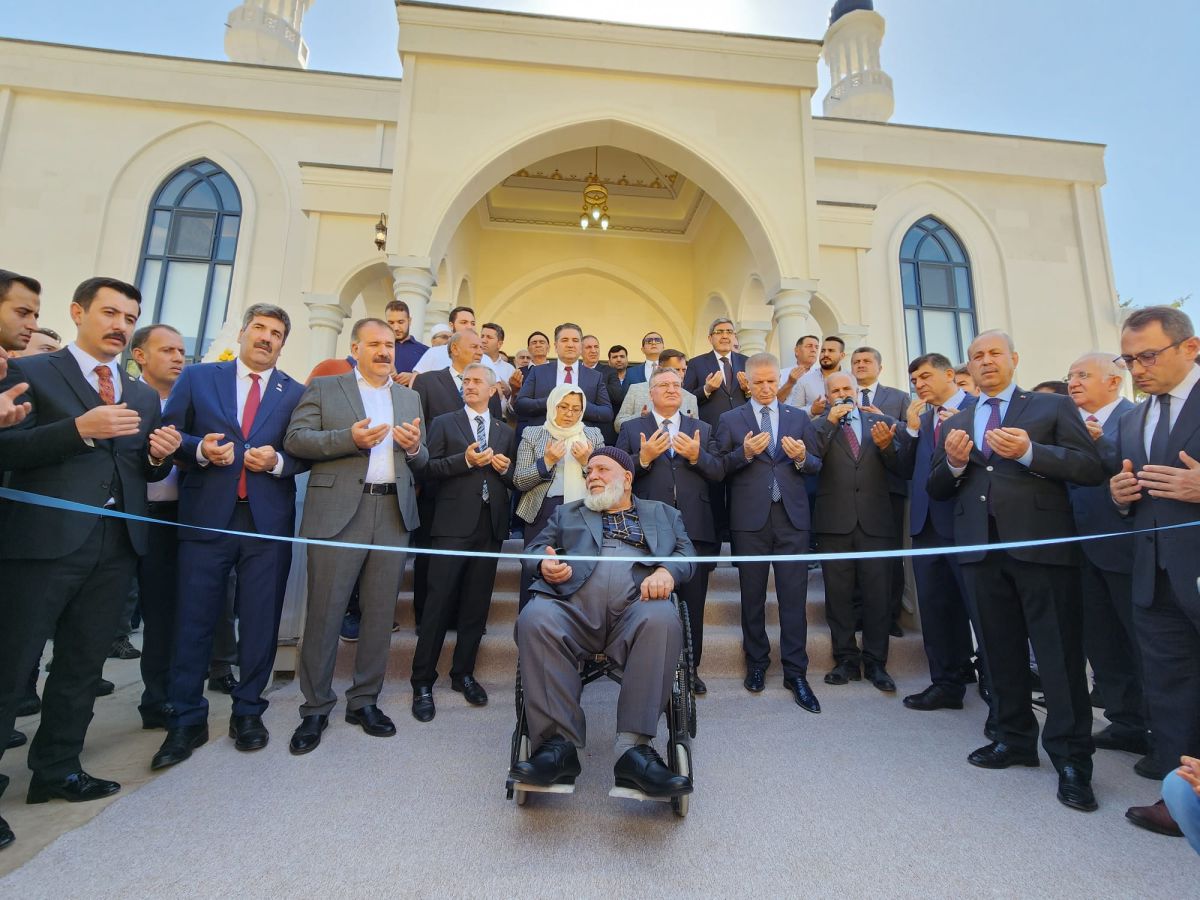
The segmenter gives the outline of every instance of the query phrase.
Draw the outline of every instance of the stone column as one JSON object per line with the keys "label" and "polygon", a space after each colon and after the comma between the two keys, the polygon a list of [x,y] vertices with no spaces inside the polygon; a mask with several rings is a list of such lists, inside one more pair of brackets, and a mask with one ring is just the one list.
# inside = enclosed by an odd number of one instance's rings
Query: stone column
{"label": "stone column", "polygon": [[738,324],[737,330],[740,352],[749,356],[766,351],[766,341],[771,329],[771,323],[767,321],[743,321]]}
{"label": "stone column", "polygon": [[337,352],[337,342],[348,314],[332,295],[304,293],[304,302],[309,310],[310,350],[310,369],[322,361],[333,357]]}
{"label": "stone column", "polygon": [[420,341],[428,343],[427,326],[433,326],[427,314],[433,287],[436,281],[434,274],[428,266],[413,265],[407,260],[399,260],[393,257],[388,260],[393,279],[393,293],[396,299],[403,301],[409,306],[411,318],[410,334]]}
{"label": "stone column", "polygon": [[811,301],[815,288],[781,288],[770,301],[774,311],[773,318],[780,355],[790,366],[794,361],[794,348],[799,338],[808,333],[818,333],[811,316]]}

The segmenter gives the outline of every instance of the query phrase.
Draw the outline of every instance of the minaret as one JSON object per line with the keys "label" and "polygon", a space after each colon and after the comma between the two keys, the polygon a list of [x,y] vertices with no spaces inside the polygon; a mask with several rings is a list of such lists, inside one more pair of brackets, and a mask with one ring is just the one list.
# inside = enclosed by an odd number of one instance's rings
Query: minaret
{"label": "minaret", "polygon": [[226,54],[231,61],[294,68],[307,68],[309,49],[301,35],[303,18],[313,0],[247,0],[229,13],[224,45]]}
{"label": "minaret", "polygon": [[881,122],[889,121],[894,111],[893,81],[881,67],[880,51],[885,31],[885,19],[875,11],[872,0],[837,0],[831,12],[830,24],[825,36],[823,54],[831,76],[832,87],[824,100],[823,107],[825,116]]}

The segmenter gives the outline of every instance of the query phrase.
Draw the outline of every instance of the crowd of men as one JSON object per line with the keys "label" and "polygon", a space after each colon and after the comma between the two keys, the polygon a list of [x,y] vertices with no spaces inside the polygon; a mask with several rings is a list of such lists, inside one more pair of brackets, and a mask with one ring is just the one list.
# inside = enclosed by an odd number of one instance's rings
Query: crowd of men
{"label": "crowd of men", "polygon": [[[407,547],[415,547],[413,603],[419,634],[411,669],[413,717],[433,720],[438,662],[448,631],[456,630],[450,685],[476,707],[489,699],[473,672],[495,585],[495,556],[514,525],[520,495],[540,491],[525,522],[525,546],[546,559],[529,567],[517,632],[523,667],[534,754],[510,774],[530,786],[574,783],[583,728],[573,660],[598,645],[630,669],[618,706],[617,786],[677,797],[692,789],[651,747],[681,644],[677,615],[662,602],[675,593],[688,611],[698,694],[709,562],[728,541],[738,563],[746,691],[763,692],[772,654],[766,624],[767,579],[774,566],[783,684],[803,711],[822,711],[809,677],[806,556],[820,552],[833,661],[822,682],[832,688],[865,680],[883,693],[897,690],[887,668],[890,639],[902,635],[903,547],[910,546],[930,686],[902,700],[911,711],[961,710],[970,683],[986,702],[985,744],[967,757],[977,767],[1039,766],[1038,739],[1058,774],[1057,799],[1075,810],[1098,808],[1090,780],[1095,749],[1136,753],[1138,774],[1164,782],[1164,799],[1125,813],[1135,823],[1158,833],[1195,835],[1200,783],[1200,545],[1190,525],[1200,520],[1200,342],[1184,312],[1156,306],[1129,315],[1117,351],[1083,353],[1062,381],[1024,391],[1015,380],[1020,356],[1009,334],[987,330],[972,341],[964,368],[933,351],[908,364],[909,391],[881,384],[882,354],[834,336],[801,338],[786,369],[770,353],[740,354],[734,322],[720,317],[707,331],[711,349],[690,359],[648,331],[635,360],[624,346],[608,348],[573,322],[533,333],[510,358],[504,328],[457,307],[432,348],[415,339],[403,301],[353,325],[349,357],[321,362],[303,383],[276,367],[292,326],[284,309],[264,303],[246,308],[233,361],[187,365],[184,338],[166,323],[135,328],[142,311],[138,289],[111,277],[85,280],[70,301],[73,341],[38,327],[42,289],[35,279],[0,270],[0,473],[4,486],[45,500],[0,499],[0,551],[6,589],[0,620],[0,732],[10,749],[27,741],[13,726],[17,715],[40,707],[41,723],[28,748],[29,802],[94,800],[121,787],[83,771],[80,757],[106,657],[127,654],[133,584],[142,631],[142,725],[166,731],[152,768],[177,765],[208,740],[210,667],[233,608],[238,634],[229,734],[238,751],[256,751],[270,740],[263,718],[293,548],[292,535],[351,546],[307,546],[307,611],[297,673],[304,698],[289,746],[294,755],[316,750],[338,699],[332,683],[340,639],[357,642],[344,719],[373,737],[395,735],[396,725],[379,707]],[[53,640],[53,661],[39,699],[34,689],[45,642]],[[308,479],[299,531],[295,522],[297,475]],[[573,566],[562,553],[625,558]],[[1110,723],[1092,734],[1095,704]],[[0,848],[15,839],[0,818]],[[1126,372],[1144,400],[1130,403]]]}

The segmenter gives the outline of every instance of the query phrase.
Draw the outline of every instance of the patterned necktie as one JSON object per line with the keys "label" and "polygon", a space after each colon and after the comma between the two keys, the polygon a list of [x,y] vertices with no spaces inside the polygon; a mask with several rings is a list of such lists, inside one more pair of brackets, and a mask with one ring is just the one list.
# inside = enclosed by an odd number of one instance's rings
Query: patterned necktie
{"label": "patterned necktie", "polygon": [[860,405],[864,407],[870,406],[871,404],[869,393],[869,389],[863,388],[865,389],[861,389],[861,394],[862,396]]}
{"label": "patterned necktie", "polygon": [[1092,423],[1097,423],[1099,422],[1098,418],[1094,415],[1088,415],[1085,420],[1085,422]]}
{"label": "patterned necktie", "polygon": [[1158,396],[1159,416],[1152,438],[1148,463],[1158,465],[1169,465],[1173,464],[1167,458],[1167,450],[1170,428],[1170,402],[1171,398],[1169,394],[1164,394]]}
{"label": "patterned necktie", "polygon": [[[484,425],[484,419],[482,415],[475,415],[475,432],[477,443],[477,450],[481,452],[487,449],[487,437]],[[481,497],[486,504],[489,500],[489,488],[485,477],[483,484]]]}
{"label": "patterned necktie", "polygon": [[572,375],[572,366],[565,366],[564,377],[564,384],[573,384]]}
{"label": "patterned necktie", "polygon": [[673,437],[670,428],[670,420],[663,418],[660,424],[661,429],[668,437],[669,442],[667,451],[670,457],[674,459],[676,452],[673,443]]}
{"label": "patterned necktie", "polygon": [[728,357],[721,357],[720,363],[723,376],[723,384],[724,388],[727,393],[732,393],[732,386],[734,379],[729,359]]}
{"label": "patterned necktie", "polygon": [[115,388],[110,367],[106,365],[99,365],[94,370],[98,378],[98,391],[101,401],[106,405],[111,405],[115,403]]}
{"label": "patterned necktie", "polygon": [[990,407],[990,411],[979,448],[985,459],[990,459],[993,452],[990,446],[987,442],[987,433],[1001,426],[1000,413],[1000,406],[1001,400],[995,397],[989,398],[986,402]]}
{"label": "patterned necktie", "polygon": [[461,399],[464,395],[463,378],[462,373],[456,373],[454,376],[457,384],[457,388]]}
{"label": "patterned necktie", "polygon": [[[250,373],[252,383],[244,406],[241,427],[243,437],[248,439],[254,423],[261,401],[261,391],[260,386],[261,376],[257,373]],[[240,501],[248,498],[247,481],[247,473],[244,465],[239,476],[237,497]]]}
{"label": "patterned necktie", "polygon": [[934,406],[932,412],[934,424],[933,433],[933,444],[936,448],[940,437],[940,432],[942,423],[941,414],[943,407],[938,406]]}
{"label": "patterned necktie", "polygon": [[841,425],[843,429],[843,433],[850,447],[853,456],[856,460],[859,459],[861,448],[858,438],[851,424],[850,415],[848,415],[842,419]]}
{"label": "patterned necktie", "polygon": [[[760,411],[760,429],[769,436],[767,451],[773,461],[775,450],[775,440],[770,419],[770,409],[764,405]],[[781,498],[781,491],[772,465],[772,477],[770,490],[772,502],[778,502]]]}

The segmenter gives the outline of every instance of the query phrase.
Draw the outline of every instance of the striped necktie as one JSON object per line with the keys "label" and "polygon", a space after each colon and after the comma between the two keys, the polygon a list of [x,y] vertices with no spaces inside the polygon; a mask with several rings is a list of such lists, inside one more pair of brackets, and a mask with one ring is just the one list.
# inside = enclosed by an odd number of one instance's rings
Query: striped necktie
{"label": "striped necktie", "polygon": [[772,502],[779,502],[781,498],[781,490],[774,471],[775,439],[770,419],[770,409],[764,405],[760,411],[760,430],[768,434],[769,438],[767,451],[770,455],[772,463],[772,475],[770,493]]}
{"label": "striped necktie", "polygon": [[[475,432],[477,443],[477,450],[481,452],[487,449],[487,437],[485,428],[483,415],[475,415]],[[489,502],[489,490],[485,474],[481,496],[485,503]]]}

